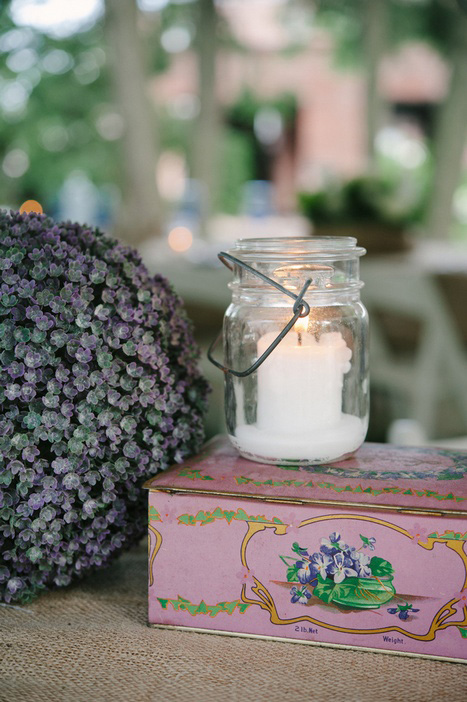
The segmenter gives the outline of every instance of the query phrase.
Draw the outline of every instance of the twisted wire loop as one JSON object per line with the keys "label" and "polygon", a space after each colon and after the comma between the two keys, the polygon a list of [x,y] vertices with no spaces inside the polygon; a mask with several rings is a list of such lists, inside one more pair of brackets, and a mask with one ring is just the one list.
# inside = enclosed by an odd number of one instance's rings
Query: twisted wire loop
{"label": "twisted wire loop", "polygon": [[306,317],[310,312],[310,306],[303,298],[312,282],[311,278],[307,280],[298,295],[288,290],[279,283],[240,260],[224,252],[219,252],[218,257],[225,266],[233,271],[233,264],[237,265],[269,284],[284,294],[294,299],[293,311],[294,315],[270,345],[258,359],[247,369],[243,371],[238,371],[228,368],[214,358],[213,353],[219,342],[222,336],[222,330],[211,344],[207,352],[207,356],[210,362],[225,373],[228,373],[238,378],[246,377],[256,371],[274,350],[292,328],[300,317]]}

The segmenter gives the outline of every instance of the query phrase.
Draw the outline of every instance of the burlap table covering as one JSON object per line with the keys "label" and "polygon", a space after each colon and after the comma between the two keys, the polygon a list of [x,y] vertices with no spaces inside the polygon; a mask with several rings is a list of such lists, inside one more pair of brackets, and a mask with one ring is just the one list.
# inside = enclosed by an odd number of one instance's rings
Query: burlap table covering
{"label": "burlap table covering", "polygon": [[0,608],[0,699],[4,702],[82,702],[150,702],[216,702],[314,700],[321,702],[434,701],[466,702],[467,696],[467,665],[277,642],[147,628],[146,623],[146,549],[142,546],[122,557],[109,568],[68,589],[47,594],[21,609]]}

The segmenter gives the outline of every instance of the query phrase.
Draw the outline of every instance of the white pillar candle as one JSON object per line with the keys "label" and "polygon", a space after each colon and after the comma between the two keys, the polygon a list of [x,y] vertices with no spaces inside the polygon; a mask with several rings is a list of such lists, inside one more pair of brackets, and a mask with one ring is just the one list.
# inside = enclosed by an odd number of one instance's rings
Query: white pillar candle
{"label": "white pillar candle", "polygon": [[[339,423],[342,413],[342,391],[344,375],[350,370],[351,351],[346,344],[340,332],[323,333],[317,340],[314,335],[307,333],[298,333],[292,330],[258,369],[257,422],[258,428],[265,431],[282,432],[289,435],[329,428]],[[258,358],[268,348],[277,335],[269,332],[259,339],[257,348]]]}
{"label": "white pillar candle", "polygon": [[[318,338],[306,331],[308,319],[299,321],[258,369],[257,388],[257,424],[238,426],[233,441],[242,452],[257,460],[267,462],[267,457],[275,461],[306,460],[312,463],[326,462],[356,450],[362,443],[365,433],[365,423],[359,417],[342,413],[342,393],[345,374],[350,370],[352,353],[340,332],[323,332]],[[260,337],[257,346],[258,357],[262,355],[276,337],[277,333],[271,332]]]}

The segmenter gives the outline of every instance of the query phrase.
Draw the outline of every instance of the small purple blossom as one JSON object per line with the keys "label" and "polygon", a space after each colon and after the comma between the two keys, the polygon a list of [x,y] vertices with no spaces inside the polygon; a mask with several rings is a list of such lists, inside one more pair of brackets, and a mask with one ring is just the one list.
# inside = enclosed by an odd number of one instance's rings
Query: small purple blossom
{"label": "small purple blossom", "polygon": [[372,576],[371,571],[369,566],[370,562],[370,556],[361,552],[355,552],[350,556],[350,560],[352,563],[352,567],[356,570],[358,577],[362,577],[367,578]]}
{"label": "small purple blossom", "polygon": [[306,586],[300,588],[293,586],[290,591],[291,596],[291,602],[294,603],[298,602],[298,603],[306,605],[311,597],[311,593],[309,591]]}
{"label": "small purple blossom", "polygon": [[398,616],[402,621],[408,620],[411,615],[420,611],[419,609],[413,607],[413,605],[406,602],[405,605],[398,604],[397,607],[387,608],[388,613]]}
{"label": "small purple blossom", "polygon": [[290,512],[282,517],[282,521],[287,525],[287,534],[292,536],[295,538],[299,538],[299,533],[301,521],[296,517],[295,513]]}
{"label": "small purple blossom", "polygon": [[242,566],[240,570],[236,574],[236,578],[240,581],[241,585],[254,585],[254,576],[251,570],[244,566]]}
{"label": "small purple blossom", "polygon": [[314,570],[324,579],[327,577],[330,568],[333,562],[332,558],[326,554],[320,553],[314,553],[311,558],[311,562]]}
{"label": "small purple blossom", "polygon": [[376,537],[366,537],[360,534],[360,537],[362,541],[362,544],[363,548],[368,548],[372,551],[375,550]]}
{"label": "small purple blossom", "polygon": [[411,530],[409,528],[408,532],[412,539],[412,545],[418,546],[419,542],[426,541],[429,532],[426,528],[421,526],[419,523],[415,523]]}
{"label": "small purple blossom", "polygon": [[322,553],[332,556],[339,551],[344,550],[348,547],[341,539],[341,535],[337,532],[333,532],[328,538],[321,538],[321,544],[322,544],[320,549]]}
{"label": "small purple blossom", "polygon": [[343,553],[338,553],[333,556],[333,563],[330,565],[328,573],[332,576],[336,584],[341,582],[347,577],[357,577],[357,572],[354,568],[350,567],[347,564],[350,559],[346,559]]}
{"label": "small purple blossom", "polygon": [[136,252],[122,246],[96,230],[69,223],[56,223],[42,215],[0,211],[0,456],[4,465],[0,487],[0,551],[8,565],[0,566],[0,601],[26,602],[48,587],[68,585],[73,579],[108,563],[119,551],[139,540],[145,529],[145,495],[140,487],[144,479],[197,451],[203,439],[202,419],[207,387],[197,368],[198,351],[193,341],[192,330],[178,299],[163,276],[150,276]]}
{"label": "small purple blossom", "polygon": [[308,583],[316,579],[317,574],[318,570],[311,562],[309,558],[305,558],[302,560],[297,561],[297,575],[300,582],[304,584]]}

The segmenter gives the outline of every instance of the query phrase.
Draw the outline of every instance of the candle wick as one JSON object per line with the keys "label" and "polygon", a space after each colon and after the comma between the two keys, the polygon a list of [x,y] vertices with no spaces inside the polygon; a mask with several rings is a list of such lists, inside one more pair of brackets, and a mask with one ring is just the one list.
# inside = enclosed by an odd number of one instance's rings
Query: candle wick
{"label": "candle wick", "polygon": [[302,336],[301,332],[298,332],[298,345],[301,346],[302,344]]}

